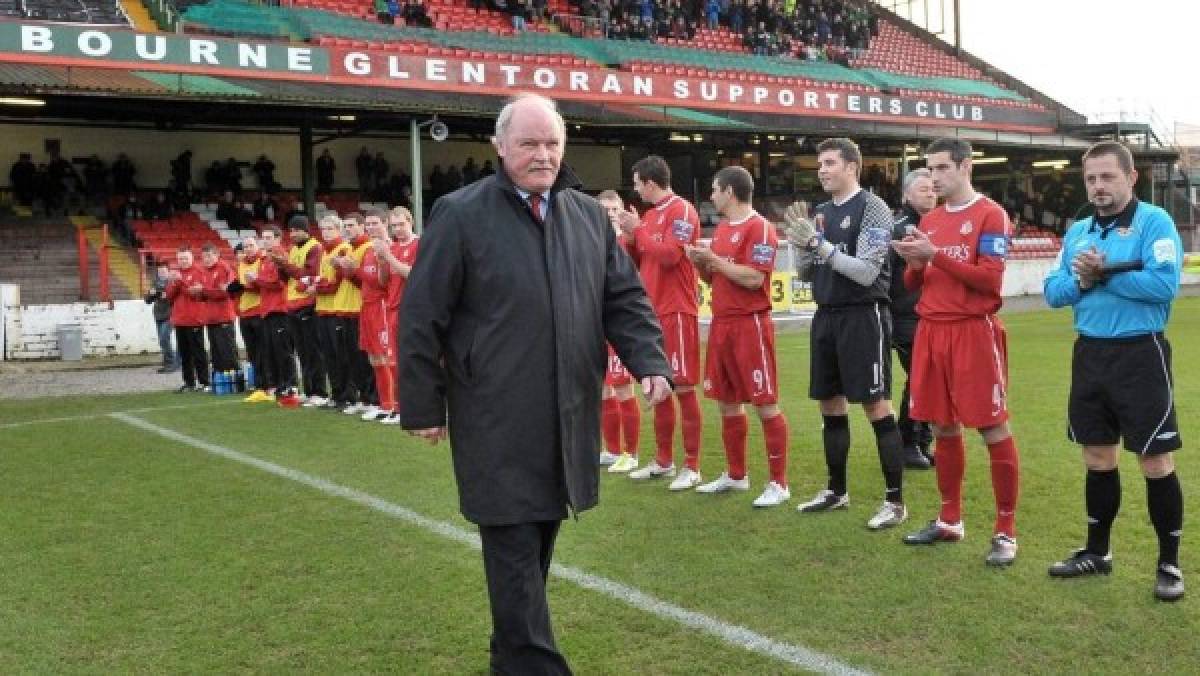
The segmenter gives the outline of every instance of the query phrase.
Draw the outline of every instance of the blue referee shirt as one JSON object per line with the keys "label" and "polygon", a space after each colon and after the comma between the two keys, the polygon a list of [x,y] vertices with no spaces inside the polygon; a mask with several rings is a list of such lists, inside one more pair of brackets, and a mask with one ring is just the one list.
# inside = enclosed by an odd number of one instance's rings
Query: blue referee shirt
{"label": "blue referee shirt", "polygon": [[[1181,277],[1182,243],[1171,217],[1161,208],[1134,200],[1133,204],[1108,227],[1103,227],[1092,217],[1076,222],[1064,237],[1062,250],[1044,282],[1044,296],[1051,307],[1074,306],[1074,329],[1083,336],[1099,338],[1126,338],[1163,331],[1168,321],[1172,302],[1177,295]],[[1071,270],[1070,261],[1078,254],[1094,247],[1105,256],[1106,265],[1142,260],[1144,269],[1116,274],[1088,290],[1081,290]]]}

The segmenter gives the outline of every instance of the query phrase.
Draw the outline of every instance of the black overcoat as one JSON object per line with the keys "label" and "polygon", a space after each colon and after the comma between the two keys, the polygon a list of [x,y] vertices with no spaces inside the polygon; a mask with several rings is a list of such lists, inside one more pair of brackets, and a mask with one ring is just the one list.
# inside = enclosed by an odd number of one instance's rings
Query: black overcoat
{"label": "black overcoat", "polygon": [[418,429],[448,425],[461,511],[468,520],[484,526],[560,519],[596,505],[598,496],[599,415],[608,339],[634,377],[669,374],[659,325],[632,261],[621,247],[601,205],[579,190],[574,175],[564,164],[552,192],[545,224],[539,224],[503,170],[441,198],[434,205],[402,302],[399,347],[399,396],[403,428]]}

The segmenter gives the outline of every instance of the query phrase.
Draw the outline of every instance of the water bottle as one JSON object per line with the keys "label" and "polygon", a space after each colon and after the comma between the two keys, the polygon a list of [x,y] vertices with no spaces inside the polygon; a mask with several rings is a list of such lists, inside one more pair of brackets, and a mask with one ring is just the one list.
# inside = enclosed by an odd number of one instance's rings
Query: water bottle
{"label": "water bottle", "polygon": [[212,394],[217,395],[223,394],[223,372],[214,370],[211,379],[211,390]]}
{"label": "water bottle", "polygon": [[252,362],[246,362],[244,366],[244,376],[245,388],[248,390],[256,389],[256,376]]}

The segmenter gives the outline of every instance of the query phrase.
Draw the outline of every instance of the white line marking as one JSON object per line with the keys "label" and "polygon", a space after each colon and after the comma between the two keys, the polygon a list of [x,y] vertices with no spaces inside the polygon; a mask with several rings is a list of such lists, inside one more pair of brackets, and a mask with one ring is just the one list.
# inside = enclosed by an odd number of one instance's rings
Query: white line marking
{"label": "white line marking", "polygon": [[221,401],[213,401],[153,407],[136,408],[113,412],[103,412],[51,418],[33,419],[24,421],[5,423],[0,423],[0,429],[7,429],[42,424],[60,423],[96,419],[110,416],[114,413],[141,413],[168,410],[187,409],[232,403],[232,400],[223,400]]}
{"label": "white line marking", "polygon": [[[871,673],[850,666],[830,656],[799,646],[775,640],[746,628],[664,601],[630,586],[565,565],[552,564],[551,574],[589,590],[595,591],[646,613],[707,633],[732,645],[803,669],[824,674],[863,675]],[[476,549],[481,548],[478,535],[446,522],[432,519],[410,509],[358,490],[175,431],[123,412],[114,412],[108,416],[145,431],[313,488],[328,495],[345,499]]]}

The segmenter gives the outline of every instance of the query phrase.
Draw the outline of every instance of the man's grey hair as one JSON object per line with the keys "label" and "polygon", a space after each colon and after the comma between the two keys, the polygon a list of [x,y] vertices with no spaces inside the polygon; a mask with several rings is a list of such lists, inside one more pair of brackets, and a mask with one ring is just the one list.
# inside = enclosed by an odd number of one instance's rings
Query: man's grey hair
{"label": "man's grey hair", "polygon": [[905,197],[916,181],[922,178],[927,178],[932,180],[932,175],[929,169],[922,167],[910,171],[904,178],[902,184],[902,193]]}
{"label": "man's grey hair", "polygon": [[336,214],[330,213],[323,216],[319,221],[319,227],[332,226],[340,230],[343,228],[343,220]]}
{"label": "man's grey hair", "polygon": [[565,123],[553,100],[541,95],[533,93],[521,93],[511,99],[501,110],[496,120],[494,141],[501,141],[505,136],[513,115],[516,104],[529,100],[535,100],[553,114],[564,140],[566,136],[566,128]]}

